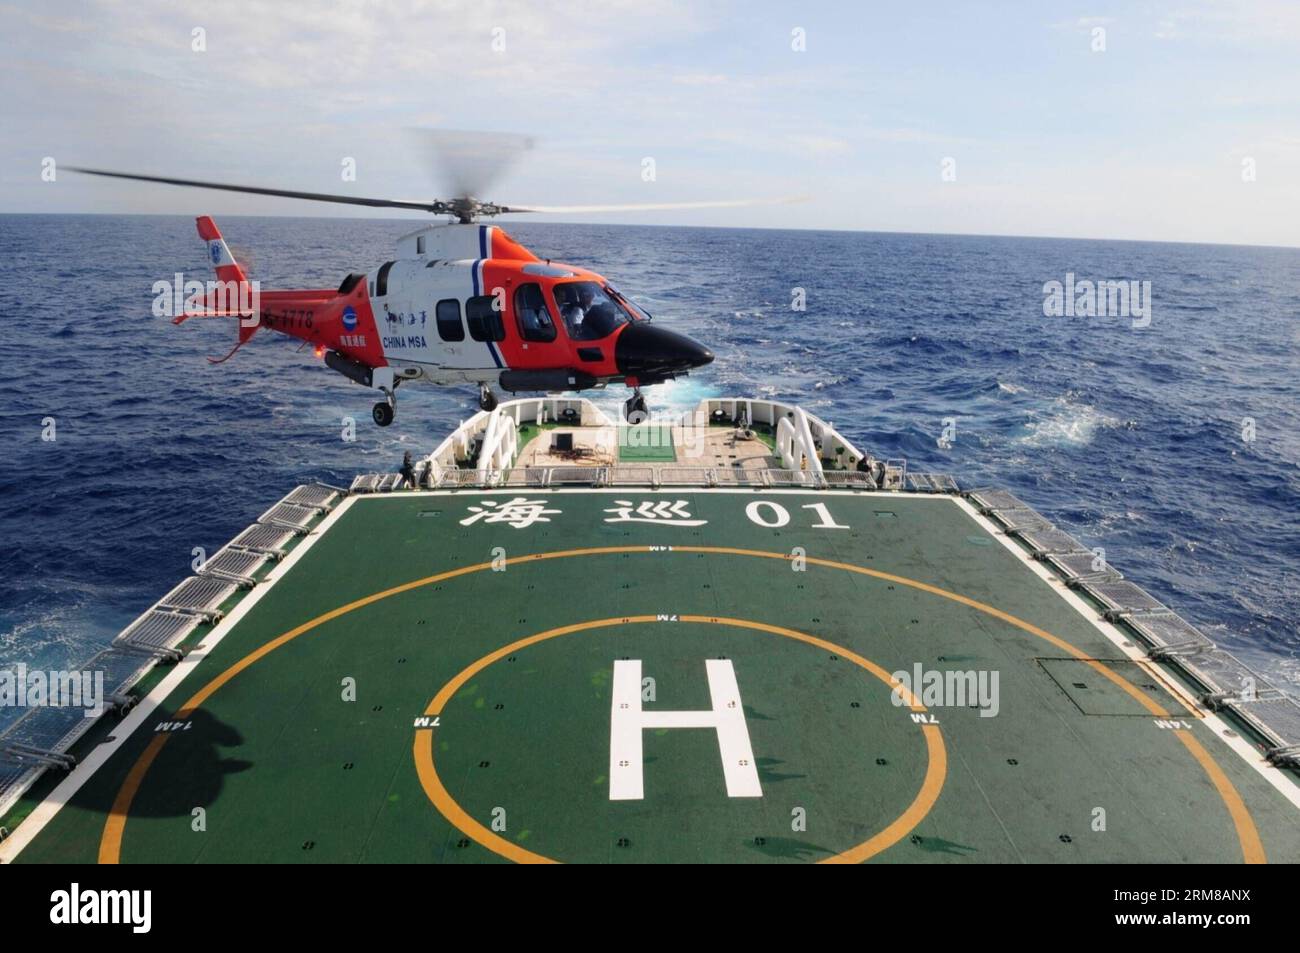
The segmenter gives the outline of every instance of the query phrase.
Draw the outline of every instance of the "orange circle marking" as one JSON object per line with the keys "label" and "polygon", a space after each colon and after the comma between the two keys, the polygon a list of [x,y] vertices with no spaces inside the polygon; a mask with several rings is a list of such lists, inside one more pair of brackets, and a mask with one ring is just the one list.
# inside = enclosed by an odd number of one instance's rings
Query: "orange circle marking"
{"label": "orange circle marking", "polygon": [[[1054,634],[984,603],[914,579],[844,563],[805,555],[805,563],[842,570],[903,585],[963,604],[1043,639],[1085,663],[1133,697],[1156,717],[1167,717],[1167,712],[1125,679]],[[375,593],[319,615],[259,647],[206,684],[177,711],[175,719],[185,719],[223,685],[275,649],[329,621],[389,597],[460,576],[492,569],[492,563],[485,562],[425,577]],[[1230,814],[1246,863],[1265,863],[1265,853],[1250,812],[1231,781],[1196,737],[1180,730],[1174,733],[1206,772]],[[156,735],[138,758],[119,789],[104,825],[98,856],[99,863],[120,863],[122,842],[129,809],[150,768],[171,734]],[[615,546],[576,549],[532,554],[506,559],[506,565],[590,555],[665,553],[647,546]],[[669,551],[744,556],[789,562],[792,557],[788,554],[726,547],[674,546]]]}
{"label": "orange circle marking", "polygon": [[[431,728],[417,729],[413,750],[417,772],[426,793],[437,809],[460,831],[494,853],[519,863],[554,863],[558,861],[526,849],[496,834],[469,815],[447,791],[435,769]],[[927,768],[920,790],[906,810],[885,828],[865,841],[818,863],[860,863],[893,845],[914,828],[935,804],[946,778],[946,751],[938,725],[925,724],[922,729],[927,748]],[[425,716],[440,716],[449,701],[469,679],[497,661],[524,648],[565,635],[618,625],[663,622],[655,614],[596,620],[559,627],[517,640],[472,662],[441,688],[424,711]],[[896,690],[913,713],[928,711],[905,686],[895,685],[890,673],[861,655],[829,641],[796,630],[742,619],[680,614],[679,622],[717,624],[766,632],[800,641],[846,658],[884,683],[892,692]]]}

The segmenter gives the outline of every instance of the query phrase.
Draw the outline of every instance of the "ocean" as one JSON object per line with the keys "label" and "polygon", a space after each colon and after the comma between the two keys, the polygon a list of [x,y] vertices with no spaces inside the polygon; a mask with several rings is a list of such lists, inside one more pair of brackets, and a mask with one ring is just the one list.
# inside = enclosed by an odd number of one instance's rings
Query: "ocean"
{"label": "ocean", "polygon": [[[540,255],[593,268],[651,311],[657,321],[710,345],[718,360],[688,378],[646,391],[653,411],[683,410],[705,396],[754,394],[803,404],[876,456],[906,457],[911,468],[952,473],[964,488],[992,484],[1011,489],[1233,652],[1293,694],[1300,691],[1300,249],[911,234],[504,223],[505,228]],[[396,469],[404,451],[426,452],[476,408],[474,390],[410,385],[401,391],[396,424],[381,431],[368,419],[374,396],[331,371],[296,342],[264,331],[226,365],[207,364],[233,345],[234,326],[213,320],[175,327],[151,314],[154,281],[212,276],[190,217],[0,215],[0,420],[0,667],[68,668],[88,658],[188,572],[197,546],[211,554],[298,482],[316,479],[346,486],[356,472]],[[348,271],[373,271],[417,221],[229,217],[218,221],[234,253],[266,287],[335,287]],[[1150,281],[1148,315],[1044,315],[1045,282]],[[345,416],[356,419],[356,441],[343,440]],[[596,399],[616,406],[622,387]],[[0,709],[0,728],[16,713]]]}

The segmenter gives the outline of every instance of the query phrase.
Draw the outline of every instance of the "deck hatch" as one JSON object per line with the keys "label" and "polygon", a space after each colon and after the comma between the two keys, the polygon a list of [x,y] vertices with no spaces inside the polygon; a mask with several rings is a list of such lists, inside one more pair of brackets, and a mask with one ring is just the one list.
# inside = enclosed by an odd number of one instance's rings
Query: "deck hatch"
{"label": "deck hatch", "polygon": [[1091,716],[1150,716],[1150,711],[1129,693],[1095,668],[1094,664],[1101,664],[1155,699],[1172,714],[1185,714],[1189,712],[1173,695],[1161,690],[1153,675],[1137,662],[1125,659],[1038,658],[1038,664],[1083,714]]}

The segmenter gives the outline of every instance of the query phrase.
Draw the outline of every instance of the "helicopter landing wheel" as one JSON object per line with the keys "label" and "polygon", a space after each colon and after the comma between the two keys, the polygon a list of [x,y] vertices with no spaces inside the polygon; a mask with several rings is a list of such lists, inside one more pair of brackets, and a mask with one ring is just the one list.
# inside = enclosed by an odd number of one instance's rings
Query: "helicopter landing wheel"
{"label": "helicopter landing wheel", "polygon": [[487,385],[482,385],[480,390],[479,405],[482,410],[488,412],[493,411],[498,405],[498,399]]}
{"label": "helicopter landing wheel", "polygon": [[372,409],[372,416],[375,423],[381,427],[386,427],[390,425],[394,418],[394,409],[390,403],[381,401],[375,404]]}
{"label": "helicopter landing wheel", "polygon": [[645,422],[649,417],[647,402],[639,389],[634,391],[634,395],[625,402],[625,416],[629,424],[637,425]]}

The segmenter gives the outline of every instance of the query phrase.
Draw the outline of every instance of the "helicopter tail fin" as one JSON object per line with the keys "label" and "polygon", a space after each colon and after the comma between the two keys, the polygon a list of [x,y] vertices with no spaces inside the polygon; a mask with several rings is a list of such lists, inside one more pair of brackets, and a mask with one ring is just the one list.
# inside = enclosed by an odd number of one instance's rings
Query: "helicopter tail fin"
{"label": "helicopter tail fin", "polygon": [[220,359],[209,358],[210,363],[221,363],[228,359],[255,334],[260,325],[254,290],[243,269],[235,260],[211,217],[202,216],[195,219],[199,237],[207,243],[209,258],[216,272],[218,287],[209,286],[209,291],[205,296],[188,301],[186,311],[174,319],[173,323],[179,324],[191,317],[239,317],[238,340],[230,352]]}
{"label": "helicopter tail fin", "polygon": [[240,265],[236,262],[212,218],[208,216],[200,216],[196,220],[199,237],[207,243],[209,258],[216,271],[218,280],[225,282],[247,282],[247,277]]}

